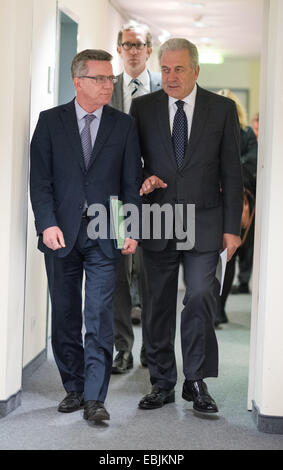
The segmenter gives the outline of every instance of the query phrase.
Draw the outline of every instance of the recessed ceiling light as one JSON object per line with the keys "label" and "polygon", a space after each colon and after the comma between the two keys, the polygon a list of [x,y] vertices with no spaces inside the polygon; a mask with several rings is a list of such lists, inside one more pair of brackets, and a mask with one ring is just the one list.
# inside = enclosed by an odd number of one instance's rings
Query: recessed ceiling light
{"label": "recessed ceiling light", "polygon": [[191,4],[189,5],[195,8],[203,8],[205,7],[205,3],[201,2],[193,2],[191,1],[187,3]]}
{"label": "recessed ceiling light", "polygon": [[162,45],[165,41],[167,41],[171,36],[171,34],[167,31],[162,31],[162,32],[158,37],[158,39]]}
{"label": "recessed ceiling light", "polygon": [[201,36],[200,41],[205,44],[210,44],[212,43],[212,39],[208,37],[202,37]]}
{"label": "recessed ceiling light", "polygon": [[197,15],[193,17],[193,25],[198,28],[202,28],[202,27],[206,26],[204,22],[203,21],[203,15]]}
{"label": "recessed ceiling light", "polygon": [[196,27],[198,28],[202,28],[205,27],[205,23],[201,21],[196,21],[192,24]]}

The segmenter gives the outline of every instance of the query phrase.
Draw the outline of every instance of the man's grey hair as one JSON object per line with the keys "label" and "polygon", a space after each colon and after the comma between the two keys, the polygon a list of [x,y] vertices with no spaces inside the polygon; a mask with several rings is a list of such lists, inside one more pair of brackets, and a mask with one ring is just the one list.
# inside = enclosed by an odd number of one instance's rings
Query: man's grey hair
{"label": "man's grey hair", "polygon": [[163,53],[167,51],[188,50],[191,63],[191,67],[195,70],[199,65],[199,57],[197,47],[192,43],[186,39],[182,38],[170,38],[164,43],[160,46],[159,52],[158,57],[159,55],[159,63],[163,54]]}
{"label": "man's grey hair", "polygon": [[86,49],[75,56],[72,62],[71,67],[72,78],[77,77],[88,74],[88,67],[87,62],[90,60],[102,61],[106,61],[110,62],[113,58],[112,55],[105,51],[104,50]]}
{"label": "man's grey hair", "polygon": [[123,32],[126,31],[142,32],[145,34],[147,47],[151,47],[152,45],[152,35],[149,28],[146,24],[140,23],[138,23],[132,20],[128,23],[123,25],[119,32],[118,31],[117,43],[118,47],[122,45],[122,40]]}

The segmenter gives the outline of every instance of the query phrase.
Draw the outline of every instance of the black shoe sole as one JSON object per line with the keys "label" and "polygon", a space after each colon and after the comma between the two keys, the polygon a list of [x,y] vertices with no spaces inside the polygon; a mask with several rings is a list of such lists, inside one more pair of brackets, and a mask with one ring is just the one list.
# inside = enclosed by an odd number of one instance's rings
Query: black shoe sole
{"label": "black shoe sole", "polygon": [[133,363],[129,365],[128,365],[126,369],[120,369],[112,367],[111,373],[114,374],[122,374],[126,373],[131,369],[133,368]]}
{"label": "black shoe sole", "polygon": [[57,411],[63,413],[71,413],[77,411],[78,411],[84,407],[84,403],[83,403],[78,407],[77,407],[70,409],[60,409],[60,407],[57,408]]}
{"label": "black shoe sole", "polygon": [[94,417],[90,418],[88,417],[84,414],[83,418],[87,421],[91,423],[94,423],[103,421],[110,420],[110,416],[103,414],[96,414]]}
{"label": "black shoe sole", "polygon": [[167,404],[175,402],[175,394],[165,399],[163,403],[158,405],[152,405],[140,403],[139,404],[138,406],[140,409],[149,410],[160,408]]}
{"label": "black shoe sole", "polygon": [[148,364],[141,361],[139,362],[141,362],[141,366],[145,368],[148,368]]}
{"label": "black shoe sole", "polygon": [[182,398],[189,402],[193,401],[193,395],[191,393],[185,392],[183,389],[182,394]]}
{"label": "black shoe sole", "polygon": [[218,413],[218,409],[214,410],[206,410],[197,408],[194,404],[193,407],[193,409],[199,413],[208,414],[213,414]]}
{"label": "black shoe sole", "polygon": [[[202,413],[210,413],[208,414],[217,413],[218,411],[218,409],[214,410],[205,410],[197,407],[194,402],[193,408],[194,410],[199,412]],[[191,393],[185,392],[183,389],[182,394],[182,398],[189,402],[190,402],[194,401],[193,396]]]}

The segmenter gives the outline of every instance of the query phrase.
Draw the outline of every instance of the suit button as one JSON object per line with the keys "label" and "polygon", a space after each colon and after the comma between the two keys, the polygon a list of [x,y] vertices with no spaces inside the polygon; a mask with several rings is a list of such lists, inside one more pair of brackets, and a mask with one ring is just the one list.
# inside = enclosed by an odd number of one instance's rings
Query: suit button
{"label": "suit button", "polygon": [[82,209],[83,207],[83,205],[81,203],[79,206],[79,209]]}
{"label": "suit button", "polygon": [[89,182],[85,182],[85,186],[88,186],[89,184]]}

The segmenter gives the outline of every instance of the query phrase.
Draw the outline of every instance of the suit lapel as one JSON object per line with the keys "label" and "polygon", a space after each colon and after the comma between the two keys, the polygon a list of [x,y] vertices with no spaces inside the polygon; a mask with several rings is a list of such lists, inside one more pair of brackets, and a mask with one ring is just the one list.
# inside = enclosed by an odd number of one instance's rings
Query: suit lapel
{"label": "suit lapel", "polygon": [[154,92],[160,90],[161,86],[161,82],[160,75],[158,74],[153,74],[152,72],[148,71],[150,80],[150,92]]}
{"label": "suit lapel", "polygon": [[159,128],[163,143],[170,157],[175,168],[177,168],[177,165],[174,152],[170,127],[169,115],[168,102],[168,95],[162,90],[158,96],[157,103],[156,115],[158,116],[158,120]]}
{"label": "suit lapel", "polygon": [[74,99],[72,102],[68,103],[62,108],[61,113],[61,118],[66,132],[73,148],[77,159],[81,167],[82,171],[85,171],[83,156],[83,152],[81,142],[78,126],[76,113],[75,108]]}
{"label": "suit lapel", "polygon": [[190,161],[194,153],[199,139],[202,133],[208,116],[207,107],[208,109],[208,101],[203,90],[198,86],[197,91],[195,106],[192,123],[190,137],[185,156],[184,166]]}
{"label": "suit lapel", "polygon": [[109,106],[105,105],[102,113],[101,120],[98,131],[94,146],[92,153],[91,159],[88,167],[88,171],[89,171],[94,162],[106,141],[111,134],[114,125],[116,121],[115,116],[115,111]]}
{"label": "suit lapel", "polygon": [[112,99],[110,105],[119,110],[124,111],[123,89],[123,73],[119,75],[118,76],[118,81],[114,88]]}

